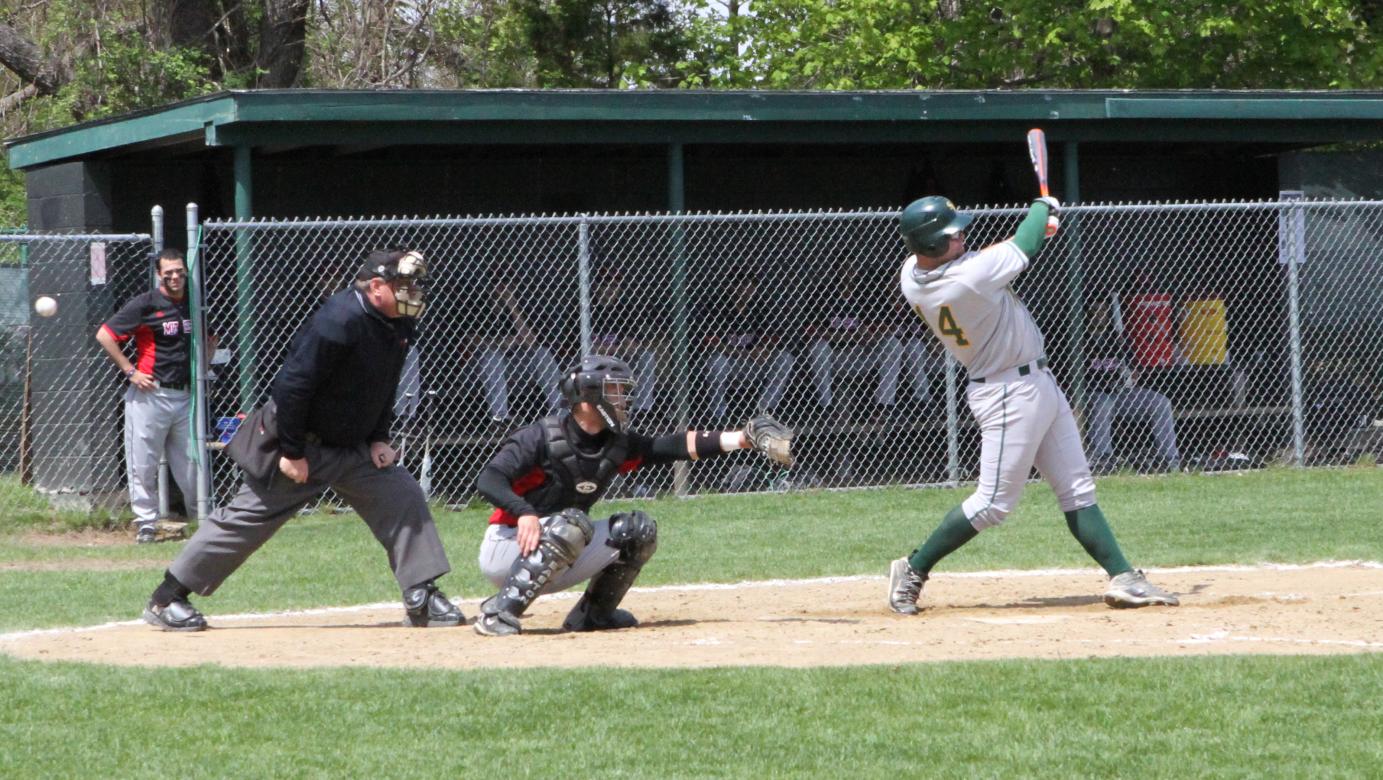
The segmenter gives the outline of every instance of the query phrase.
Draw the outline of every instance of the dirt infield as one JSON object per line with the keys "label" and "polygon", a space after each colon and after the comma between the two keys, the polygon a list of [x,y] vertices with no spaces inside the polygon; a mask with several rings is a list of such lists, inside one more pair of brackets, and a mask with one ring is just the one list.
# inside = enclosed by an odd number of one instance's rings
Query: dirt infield
{"label": "dirt infield", "polygon": [[[794,667],[888,664],[971,659],[1244,654],[1333,654],[1383,651],[1383,564],[1350,562],[1303,566],[1203,567],[1149,571],[1156,582],[1180,594],[1182,607],[1111,610],[1099,600],[1105,578],[1097,571],[1031,571],[936,575],[926,586],[921,616],[894,616],[885,606],[882,576],[636,589],[625,602],[644,622],[638,629],[592,634],[562,633],[559,627],[576,594],[541,598],[525,620],[525,634],[503,640],[480,637],[468,628],[423,631],[400,628],[401,609],[395,603],[267,615],[217,616],[214,600],[204,600],[213,629],[193,634],[164,633],[134,621],[84,628],[0,634],[0,650],[22,658],[162,666],[212,663],[236,667],[551,667],[555,666],[700,667],[760,665]],[[477,602],[465,601],[462,608],[473,618]]]}

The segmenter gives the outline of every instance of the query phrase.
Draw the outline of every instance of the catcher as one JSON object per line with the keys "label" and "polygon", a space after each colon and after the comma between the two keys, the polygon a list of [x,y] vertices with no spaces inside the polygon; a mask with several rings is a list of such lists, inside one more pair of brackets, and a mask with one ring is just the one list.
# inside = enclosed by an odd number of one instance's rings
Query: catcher
{"label": "catcher", "polygon": [[792,431],[767,415],[754,418],[740,431],[691,431],[652,437],[627,428],[627,406],[634,384],[630,367],[622,359],[590,354],[565,373],[559,386],[568,406],[512,433],[478,475],[475,487],[495,508],[479,551],[479,568],[500,591],[483,602],[474,629],[484,636],[507,636],[521,633],[521,616],[540,594],[562,591],[589,579],[587,588],[562,625],[568,631],[587,631],[636,627],[638,619],[618,606],[657,547],[657,523],[642,511],[623,512],[595,522],[587,514],[616,476],[644,466],[680,460],[697,460],[749,447],[784,465],[791,465]]}

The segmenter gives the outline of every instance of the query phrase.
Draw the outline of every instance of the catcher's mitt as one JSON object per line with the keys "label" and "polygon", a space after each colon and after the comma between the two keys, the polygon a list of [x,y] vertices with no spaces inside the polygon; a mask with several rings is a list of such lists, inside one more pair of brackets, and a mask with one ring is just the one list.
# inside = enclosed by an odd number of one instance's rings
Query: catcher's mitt
{"label": "catcher's mitt", "polygon": [[788,467],[793,465],[792,440],[795,434],[792,429],[767,414],[762,414],[753,418],[745,425],[743,430],[753,449],[768,458]]}

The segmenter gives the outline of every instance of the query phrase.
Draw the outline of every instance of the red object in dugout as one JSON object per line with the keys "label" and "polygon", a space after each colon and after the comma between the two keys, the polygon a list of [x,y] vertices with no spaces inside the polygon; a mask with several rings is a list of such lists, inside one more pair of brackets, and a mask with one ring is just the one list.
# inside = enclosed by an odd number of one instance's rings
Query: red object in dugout
{"label": "red object in dugout", "polygon": [[1166,293],[1144,293],[1132,295],[1126,308],[1125,325],[1136,363],[1140,367],[1165,367],[1173,364],[1173,311],[1171,295]]}

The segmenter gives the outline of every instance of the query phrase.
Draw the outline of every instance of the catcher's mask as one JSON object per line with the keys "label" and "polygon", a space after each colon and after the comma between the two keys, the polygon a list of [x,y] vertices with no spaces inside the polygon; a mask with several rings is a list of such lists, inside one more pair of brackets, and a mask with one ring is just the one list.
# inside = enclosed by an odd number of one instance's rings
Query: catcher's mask
{"label": "catcher's mask", "polygon": [[389,283],[394,291],[398,312],[402,316],[420,318],[427,305],[428,266],[421,252],[397,250],[390,251],[376,250],[368,256],[365,268],[356,277],[362,281],[378,277]]}
{"label": "catcher's mask", "polygon": [[560,384],[561,392],[570,405],[574,406],[579,402],[589,402],[598,412],[608,428],[618,435],[626,431],[629,398],[634,386],[631,369],[626,362],[614,357],[602,355],[588,355],[564,374]]}
{"label": "catcher's mask", "polygon": [[951,236],[963,231],[973,219],[971,215],[958,212],[950,200],[941,196],[928,196],[912,202],[900,214],[899,229],[905,243],[910,252],[932,258],[942,257],[948,249]]}

